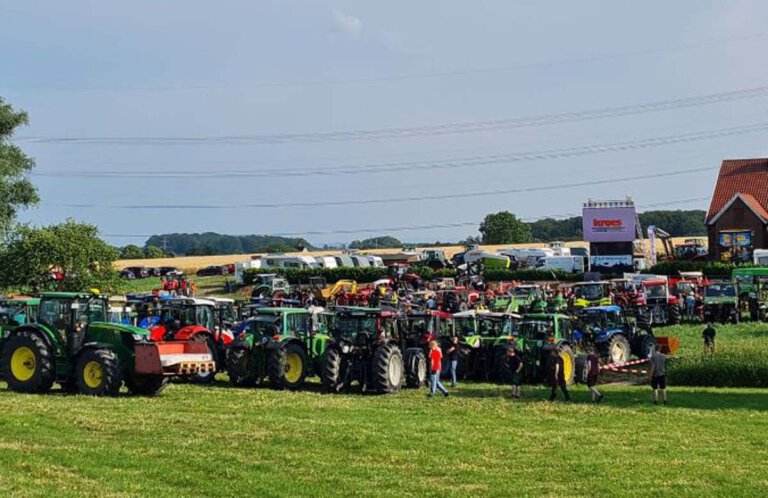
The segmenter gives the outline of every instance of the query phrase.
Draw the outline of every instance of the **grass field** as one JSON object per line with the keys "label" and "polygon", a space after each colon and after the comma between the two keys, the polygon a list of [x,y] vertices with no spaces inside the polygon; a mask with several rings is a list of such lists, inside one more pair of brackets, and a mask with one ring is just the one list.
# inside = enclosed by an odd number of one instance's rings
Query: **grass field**
{"label": "grass field", "polygon": [[[197,297],[204,297],[210,295],[221,297],[236,297],[238,292],[227,293],[225,289],[225,281],[234,282],[234,276],[220,276],[198,277],[192,274],[189,279],[197,284]],[[160,289],[162,285],[159,277],[150,277],[152,278],[129,280],[124,281],[125,287],[124,291],[126,294],[139,293],[148,293],[155,289]]]}
{"label": "grass field", "polygon": [[[55,394],[43,396],[13,394],[0,385],[0,496],[320,496],[331,495],[438,496],[495,496],[526,495],[573,496],[607,495],[658,496],[766,496],[768,489],[768,391],[762,389],[728,389],[681,387],[670,383],[670,406],[652,406],[647,386],[618,385],[604,386],[605,402],[592,406],[584,386],[572,387],[575,403],[547,403],[545,388],[525,386],[523,401],[510,399],[506,386],[464,383],[447,398],[427,399],[424,390],[408,390],[393,396],[323,395],[315,383],[302,393],[230,388],[222,375],[214,386],[173,384],[158,398],[123,396],[113,399]],[[720,326],[719,337],[724,345],[762,337],[765,325]],[[678,326],[664,331],[683,339],[682,355],[695,355],[699,350],[700,326]]]}

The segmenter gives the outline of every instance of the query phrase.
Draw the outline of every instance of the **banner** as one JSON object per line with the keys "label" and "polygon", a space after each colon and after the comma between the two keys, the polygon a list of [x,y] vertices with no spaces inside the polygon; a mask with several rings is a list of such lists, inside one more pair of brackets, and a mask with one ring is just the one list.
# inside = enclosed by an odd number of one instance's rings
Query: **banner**
{"label": "banner", "polygon": [[649,237],[650,253],[650,264],[651,266],[655,265],[657,261],[656,242],[656,231],[655,226],[651,225],[647,229],[648,239]]}
{"label": "banner", "polygon": [[635,240],[636,232],[636,215],[634,207],[585,207],[583,210],[583,226],[584,240],[588,242],[631,242]]}
{"label": "banner", "polygon": [[620,273],[633,271],[633,255],[607,255],[603,256],[590,256],[591,270],[594,271],[604,273]]}

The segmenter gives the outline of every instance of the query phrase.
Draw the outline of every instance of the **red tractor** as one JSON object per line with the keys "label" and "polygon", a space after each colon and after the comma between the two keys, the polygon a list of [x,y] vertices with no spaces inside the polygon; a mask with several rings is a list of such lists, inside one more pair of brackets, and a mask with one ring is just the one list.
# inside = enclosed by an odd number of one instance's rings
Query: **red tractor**
{"label": "red tractor", "polygon": [[[219,315],[217,303],[207,299],[180,297],[162,301],[160,305],[160,319],[157,324],[149,328],[151,341],[186,340],[205,342],[218,368],[224,371],[225,348],[232,342],[233,338],[231,334],[224,333],[223,325],[217,328],[216,323]],[[206,372],[193,375],[191,380],[201,383],[211,383],[215,377],[215,372]]]}
{"label": "red tractor", "polygon": [[651,325],[674,325],[680,323],[681,319],[681,312],[679,300],[675,296],[670,293],[668,280],[660,278],[654,279],[644,280],[641,284],[644,295],[636,300],[638,320],[644,321]]}

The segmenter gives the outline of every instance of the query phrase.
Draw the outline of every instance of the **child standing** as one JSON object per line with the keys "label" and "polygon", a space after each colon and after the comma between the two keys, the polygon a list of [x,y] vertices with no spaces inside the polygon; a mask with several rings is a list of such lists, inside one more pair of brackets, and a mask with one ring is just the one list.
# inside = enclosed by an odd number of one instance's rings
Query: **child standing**
{"label": "child standing", "polygon": [[585,368],[587,375],[586,380],[588,388],[591,394],[592,401],[597,403],[602,401],[604,396],[597,390],[596,386],[598,382],[599,372],[599,359],[593,348],[589,353],[587,357]]}
{"label": "child standing", "polygon": [[432,340],[429,344],[430,352],[429,351],[430,367],[430,391],[428,395],[429,397],[433,397],[438,388],[446,398],[449,395],[447,390],[440,381],[440,375],[442,364],[442,352],[436,341]]}

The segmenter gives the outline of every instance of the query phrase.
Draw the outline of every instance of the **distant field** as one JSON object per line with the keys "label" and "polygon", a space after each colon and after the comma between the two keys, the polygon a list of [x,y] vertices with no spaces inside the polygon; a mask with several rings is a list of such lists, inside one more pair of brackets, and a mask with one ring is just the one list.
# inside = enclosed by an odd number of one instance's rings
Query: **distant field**
{"label": "distant field", "polygon": [[[254,254],[223,255],[207,256],[194,256],[171,258],[119,260],[115,262],[115,267],[119,269],[129,266],[138,266],[142,265],[153,266],[176,266],[189,273],[210,265],[218,265],[231,264],[248,260],[254,255],[261,255],[262,253]],[[480,246],[484,249],[494,251],[513,247],[517,248],[546,247],[546,244],[509,244],[507,245],[498,245]],[[301,252],[285,253],[292,255],[305,255],[312,256],[341,254],[341,251],[312,251],[308,252]],[[448,257],[464,250],[463,246],[447,246],[438,248],[443,249]],[[400,252],[398,249],[376,249],[361,251],[370,254],[383,254]],[[565,245],[571,247],[583,247],[588,245],[584,242],[570,242]],[[674,244],[680,244],[690,237],[673,238]],[[649,250],[648,240],[644,240],[646,251]],[[661,254],[663,253],[660,242],[657,246]],[[426,246],[418,248],[421,250],[431,248]],[[706,238],[702,239],[706,244]]]}

